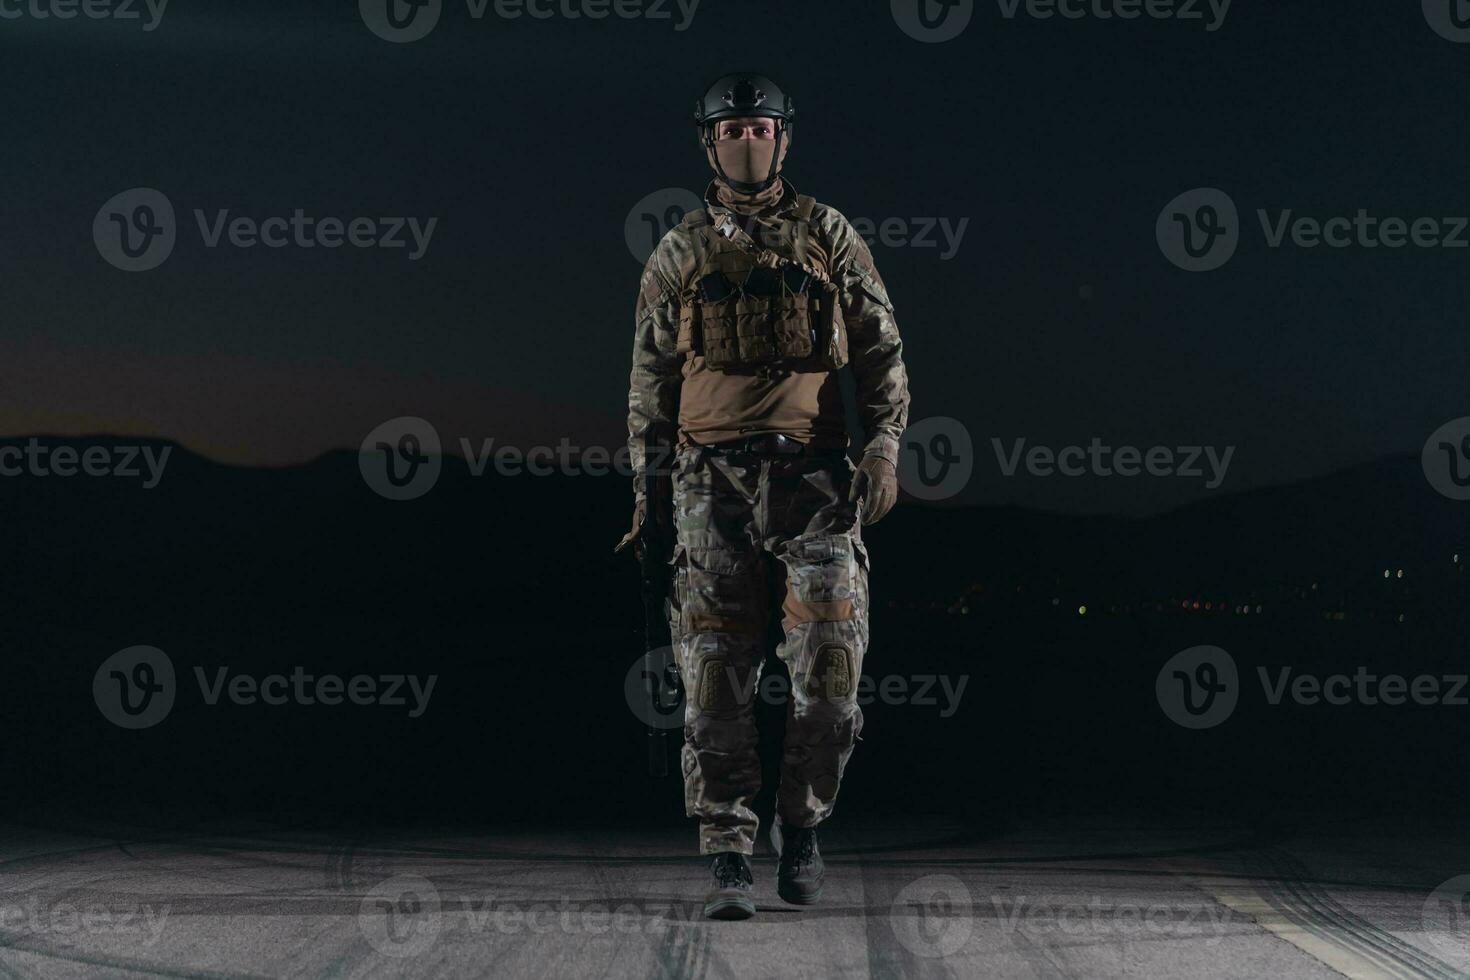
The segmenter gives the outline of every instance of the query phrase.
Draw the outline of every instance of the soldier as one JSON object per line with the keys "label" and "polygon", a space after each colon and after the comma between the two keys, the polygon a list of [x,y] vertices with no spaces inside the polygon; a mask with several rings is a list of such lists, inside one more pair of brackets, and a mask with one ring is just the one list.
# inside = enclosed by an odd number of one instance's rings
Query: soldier
{"label": "soldier", "polygon": [[[843,214],[798,192],[780,172],[795,129],[792,99],[762,74],[738,73],[719,78],[696,104],[694,120],[714,177],[703,196],[708,207],[690,213],[660,241],[646,264],[637,301],[629,403],[630,444],[637,488],[633,526],[622,544],[635,540],[647,515],[643,483],[649,435],[675,440],[672,495],[676,540],[670,616],[675,653],[687,696],[682,761],[687,815],[699,818],[700,853],[712,856],[713,887],[704,909],[707,918],[742,919],[754,915],[750,862],[759,821],[749,806],[762,785],[752,706],[771,618],[778,609],[785,638],[777,648],[792,677],[773,841],[779,852],[778,895],[803,906],[819,899],[824,871],[814,828],[832,812],[841,777],[863,723],[855,692],[868,637],[868,557],[859,528],[883,518],[897,497],[896,462],[910,397],[893,308],[867,246]],[[851,464],[837,370],[851,368],[866,441],[859,465]]]}

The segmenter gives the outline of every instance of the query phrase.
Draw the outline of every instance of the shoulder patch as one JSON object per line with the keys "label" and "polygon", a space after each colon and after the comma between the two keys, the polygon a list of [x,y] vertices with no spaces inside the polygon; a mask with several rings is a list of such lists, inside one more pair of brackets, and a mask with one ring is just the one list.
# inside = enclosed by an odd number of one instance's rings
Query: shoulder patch
{"label": "shoulder patch", "polygon": [[853,260],[854,267],[865,278],[872,280],[881,286],[883,282],[872,256],[870,248],[860,235],[855,238]]}
{"label": "shoulder patch", "polygon": [[660,277],[650,265],[643,272],[640,285],[640,298],[644,306],[656,305],[662,300],[665,290]]}

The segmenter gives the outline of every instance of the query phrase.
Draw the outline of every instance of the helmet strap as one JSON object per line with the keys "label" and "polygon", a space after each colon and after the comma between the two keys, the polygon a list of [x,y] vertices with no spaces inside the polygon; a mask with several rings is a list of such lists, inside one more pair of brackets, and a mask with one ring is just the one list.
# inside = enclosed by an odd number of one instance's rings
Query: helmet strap
{"label": "helmet strap", "polygon": [[703,142],[709,152],[709,157],[718,176],[728,186],[739,193],[749,195],[759,193],[774,184],[777,179],[781,160],[782,141],[786,131],[786,120],[774,116],[777,124],[777,130],[770,169],[766,178],[758,183],[734,180],[725,173],[714,148],[713,132],[718,123],[705,124]]}

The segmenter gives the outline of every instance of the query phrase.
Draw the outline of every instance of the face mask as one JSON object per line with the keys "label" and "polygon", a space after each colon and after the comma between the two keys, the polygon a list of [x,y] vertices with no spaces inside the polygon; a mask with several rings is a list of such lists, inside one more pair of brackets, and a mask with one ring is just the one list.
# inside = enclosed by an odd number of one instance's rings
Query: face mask
{"label": "face mask", "polygon": [[748,183],[759,183],[765,180],[770,173],[775,140],[738,139],[734,140],[719,140],[714,143],[714,152],[724,173],[733,181]]}

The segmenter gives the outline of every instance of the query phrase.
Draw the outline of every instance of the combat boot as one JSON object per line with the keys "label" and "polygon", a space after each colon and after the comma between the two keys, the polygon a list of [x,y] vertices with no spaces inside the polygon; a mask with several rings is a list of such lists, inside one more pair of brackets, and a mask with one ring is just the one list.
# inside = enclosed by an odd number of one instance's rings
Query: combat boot
{"label": "combat boot", "polygon": [[748,859],[742,854],[735,852],[721,852],[716,854],[711,866],[714,884],[707,896],[704,911],[705,918],[728,920],[747,919],[755,914],[755,906],[752,898],[753,890],[753,873]]}
{"label": "combat boot", "polygon": [[820,897],[824,878],[824,864],[818,848],[816,829],[783,826],[778,819],[773,825],[772,839],[779,853],[777,892],[780,897],[789,904],[808,905],[816,903]]}

